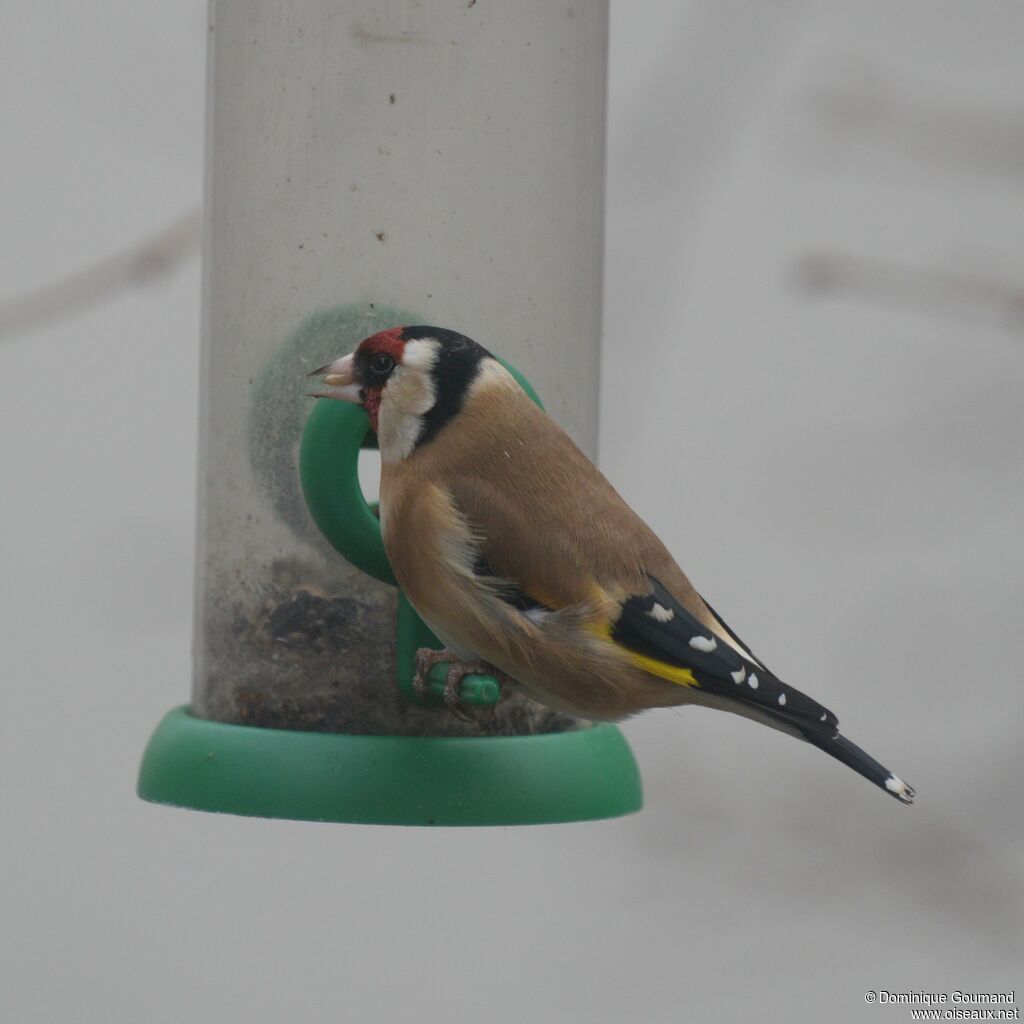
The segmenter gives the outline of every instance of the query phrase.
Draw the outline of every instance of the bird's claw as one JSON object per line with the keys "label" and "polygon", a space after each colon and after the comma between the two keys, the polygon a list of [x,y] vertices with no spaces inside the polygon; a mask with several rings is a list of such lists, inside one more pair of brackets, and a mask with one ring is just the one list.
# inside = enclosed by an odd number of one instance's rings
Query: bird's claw
{"label": "bird's claw", "polygon": [[416,652],[414,658],[415,669],[412,680],[412,688],[417,697],[425,702],[429,701],[431,694],[428,677],[430,672],[435,665],[446,662],[453,662],[457,660],[452,652],[447,650],[436,650],[429,648],[419,648]]}
{"label": "bird's claw", "polygon": [[458,719],[469,724],[473,719],[463,704],[460,693],[462,680],[469,672],[465,663],[452,662],[447,672],[443,699],[448,711]]}

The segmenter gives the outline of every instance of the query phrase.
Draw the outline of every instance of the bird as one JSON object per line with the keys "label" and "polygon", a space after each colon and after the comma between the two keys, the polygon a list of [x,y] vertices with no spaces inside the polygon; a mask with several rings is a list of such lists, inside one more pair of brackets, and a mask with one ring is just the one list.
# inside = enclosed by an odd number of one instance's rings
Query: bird
{"label": "bird", "polygon": [[460,680],[470,672],[492,673],[503,685],[516,684],[544,705],[590,720],[618,721],[651,708],[696,704],[736,713],[812,744],[908,805],[916,790],[839,733],[837,715],[772,673],[698,592],[662,542],[556,422],[530,398],[507,367],[479,343],[449,328],[416,325],[390,327],[364,339],[353,352],[311,372],[322,384],[311,396],[362,404],[376,434],[381,460],[379,511],[383,542],[396,579],[416,611],[445,646],[444,651],[418,650],[414,685],[422,694],[432,665],[447,661],[445,704],[458,713]]}

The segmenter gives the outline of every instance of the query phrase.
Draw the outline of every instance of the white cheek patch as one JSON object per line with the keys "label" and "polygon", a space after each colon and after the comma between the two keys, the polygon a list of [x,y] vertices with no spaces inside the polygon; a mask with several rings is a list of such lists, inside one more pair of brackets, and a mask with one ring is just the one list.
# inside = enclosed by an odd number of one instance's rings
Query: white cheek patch
{"label": "white cheek patch", "polygon": [[402,363],[395,369],[384,388],[378,419],[378,441],[382,460],[388,462],[401,461],[411,453],[423,429],[423,416],[434,406],[436,399],[432,371],[438,355],[439,345],[435,340],[427,339],[408,342],[403,352]]}
{"label": "white cheek patch", "polygon": [[403,351],[401,369],[413,371],[419,375],[426,375],[428,378],[434,367],[441,347],[435,339],[422,339],[407,342]]}

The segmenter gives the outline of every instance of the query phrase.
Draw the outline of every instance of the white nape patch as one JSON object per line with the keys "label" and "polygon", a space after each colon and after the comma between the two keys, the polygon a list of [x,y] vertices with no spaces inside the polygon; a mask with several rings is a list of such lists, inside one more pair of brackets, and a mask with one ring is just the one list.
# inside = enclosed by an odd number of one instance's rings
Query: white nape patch
{"label": "white nape patch", "polygon": [[757,689],[759,684],[758,678],[755,673],[751,673],[747,681],[749,685],[752,689]]}
{"label": "white nape patch", "polygon": [[746,679],[746,667],[742,665],[739,669],[730,673],[736,684],[740,684]]}
{"label": "white nape patch", "polygon": [[778,701],[779,705],[786,705],[787,701],[786,695],[784,692],[779,694]]}
{"label": "white nape patch", "polygon": [[439,352],[439,343],[434,339],[409,341],[404,347],[401,364],[394,370],[383,392],[378,419],[378,441],[382,462],[400,462],[411,453],[423,429],[423,416],[435,405],[436,397],[431,372]]}
{"label": "white nape patch", "polygon": [[705,653],[709,653],[713,651],[717,648],[717,643],[714,638],[699,636],[695,636],[689,640],[689,646],[697,650]]}
{"label": "white nape patch", "polygon": [[492,386],[501,386],[522,394],[522,389],[510,372],[499,362],[493,358],[484,358],[479,365],[476,375],[470,387],[470,394]]}
{"label": "white nape patch", "polygon": [[657,621],[661,623],[669,622],[673,619],[675,614],[673,609],[668,609],[655,602],[651,609],[647,610],[645,614]]}

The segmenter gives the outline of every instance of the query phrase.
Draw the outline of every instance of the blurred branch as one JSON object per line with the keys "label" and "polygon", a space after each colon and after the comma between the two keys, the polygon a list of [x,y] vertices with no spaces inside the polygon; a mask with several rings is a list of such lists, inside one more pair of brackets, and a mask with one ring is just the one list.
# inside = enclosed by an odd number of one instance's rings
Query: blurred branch
{"label": "blurred branch", "polygon": [[987,101],[952,94],[944,83],[915,81],[884,65],[857,60],[836,60],[820,73],[819,82],[807,94],[812,113],[822,124],[839,133],[860,138],[907,157],[969,171],[1019,180],[1024,174],[1024,107],[1012,101]]}
{"label": "blurred branch", "polygon": [[0,338],[16,335],[78,312],[129,289],[148,283],[169,273],[197,250],[200,236],[201,219],[199,209],[193,209],[158,232],[123,251],[110,256],[63,279],[0,302]]}
{"label": "blurred branch", "polygon": [[910,308],[934,315],[974,312],[996,317],[1007,325],[1018,330],[1024,327],[1024,287],[977,274],[935,268],[902,266],[874,258],[830,252],[807,253],[795,261],[793,268],[795,282],[804,292],[816,295],[843,293],[877,304]]}

